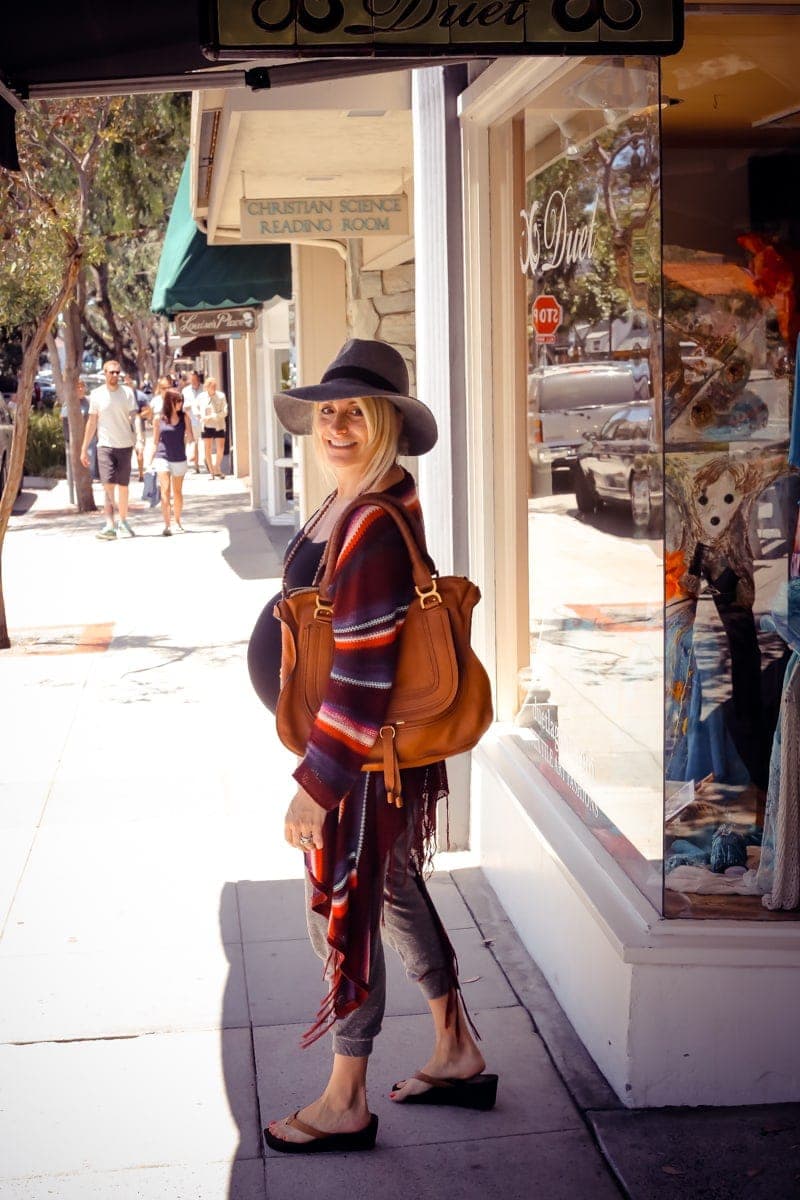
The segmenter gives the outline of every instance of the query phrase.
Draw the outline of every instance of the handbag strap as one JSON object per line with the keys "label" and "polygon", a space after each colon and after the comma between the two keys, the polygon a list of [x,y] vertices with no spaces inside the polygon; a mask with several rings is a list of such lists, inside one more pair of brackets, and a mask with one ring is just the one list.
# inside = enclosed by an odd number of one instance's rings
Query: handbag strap
{"label": "handbag strap", "polygon": [[419,538],[411,523],[411,519],[404,505],[383,493],[363,493],[350,503],[343,511],[328,541],[320,567],[321,575],[318,586],[320,602],[328,604],[333,576],[351,514],[364,506],[376,506],[382,508],[394,521],[402,536],[410,557],[414,583],[419,592],[430,592],[434,587],[435,565],[420,544]]}

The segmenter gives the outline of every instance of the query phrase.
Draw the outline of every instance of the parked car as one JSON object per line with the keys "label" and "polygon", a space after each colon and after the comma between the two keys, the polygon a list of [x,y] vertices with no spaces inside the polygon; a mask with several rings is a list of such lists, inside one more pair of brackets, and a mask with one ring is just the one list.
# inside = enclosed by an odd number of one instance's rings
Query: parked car
{"label": "parked car", "polygon": [[586,513],[593,512],[604,502],[622,503],[629,507],[634,524],[638,527],[645,527],[650,523],[655,507],[663,504],[663,487],[661,453],[653,438],[653,411],[651,402],[639,402],[621,408],[610,417],[599,432],[593,435],[579,447],[572,470],[574,490],[579,511]]}
{"label": "parked car", "polygon": [[13,419],[11,411],[4,398],[0,398],[0,497],[4,492],[8,475],[8,468],[10,460],[11,446],[13,431]]}
{"label": "parked car", "polygon": [[608,362],[587,362],[537,368],[528,375],[527,437],[529,458],[534,470],[547,469],[555,480],[556,473],[568,474],[575,459],[578,446],[592,434],[599,431],[611,414],[622,405],[634,401],[634,377],[627,366]]}

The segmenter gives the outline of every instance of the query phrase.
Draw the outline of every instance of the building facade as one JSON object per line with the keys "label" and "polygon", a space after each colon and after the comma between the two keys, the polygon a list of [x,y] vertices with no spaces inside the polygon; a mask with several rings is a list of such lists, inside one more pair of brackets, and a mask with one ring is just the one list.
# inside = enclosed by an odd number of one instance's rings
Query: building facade
{"label": "building facade", "polygon": [[[670,58],[588,55],[507,58],[275,90],[198,98],[198,110],[218,108],[217,158],[205,213],[210,237],[239,238],[236,204],[244,198],[406,195],[412,220],[407,232],[346,239],[293,238],[293,358],[300,381],[316,379],[347,335],[384,337],[407,353],[419,396],[435,411],[442,435],[435,451],[416,465],[434,554],[442,570],[468,572],[482,588],[474,639],[494,681],[497,722],[470,760],[454,765],[455,845],[472,845],[505,909],[593,1057],[625,1105],[770,1103],[800,1098],[800,1058],[793,1026],[800,990],[798,780],[791,749],[797,741],[798,431],[794,390],[798,317],[798,86],[792,56],[799,21],[793,9],[726,6],[687,14],[685,48]],[[281,442],[271,465],[269,389],[263,388],[253,427],[263,432],[265,470],[290,460],[302,474],[301,511],[311,508],[320,492],[300,446]]]}

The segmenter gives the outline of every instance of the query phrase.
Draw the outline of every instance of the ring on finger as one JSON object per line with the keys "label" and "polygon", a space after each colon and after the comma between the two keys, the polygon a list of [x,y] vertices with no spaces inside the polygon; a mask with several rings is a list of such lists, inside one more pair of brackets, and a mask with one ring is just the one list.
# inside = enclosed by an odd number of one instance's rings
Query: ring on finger
{"label": "ring on finger", "polygon": [[301,834],[298,839],[301,844],[306,846],[313,844],[314,839],[311,835]]}

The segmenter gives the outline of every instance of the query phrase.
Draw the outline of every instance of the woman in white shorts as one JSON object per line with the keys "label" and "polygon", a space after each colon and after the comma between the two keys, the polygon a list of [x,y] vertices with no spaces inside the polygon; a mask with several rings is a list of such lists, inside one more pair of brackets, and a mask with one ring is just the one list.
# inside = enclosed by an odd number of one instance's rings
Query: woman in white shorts
{"label": "woman in white shorts", "polygon": [[161,411],[154,416],[153,437],[154,453],[151,462],[158,474],[164,523],[163,536],[171,536],[171,508],[175,518],[176,532],[184,532],[181,522],[183,503],[183,479],[188,468],[186,444],[195,440],[191,424],[183,410],[183,397],[178,389],[168,388],[164,391]]}
{"label": "woman in white shorts", "polygon": [[225,442],[226,420],[228,413],[227,397],[217,388],[217,380],[210,376],[205,383],[205,390],[198,398],[197,405],[202,414],[202,437],[205,449],[205,462],[210,478],[223,478],[222,463]]}

